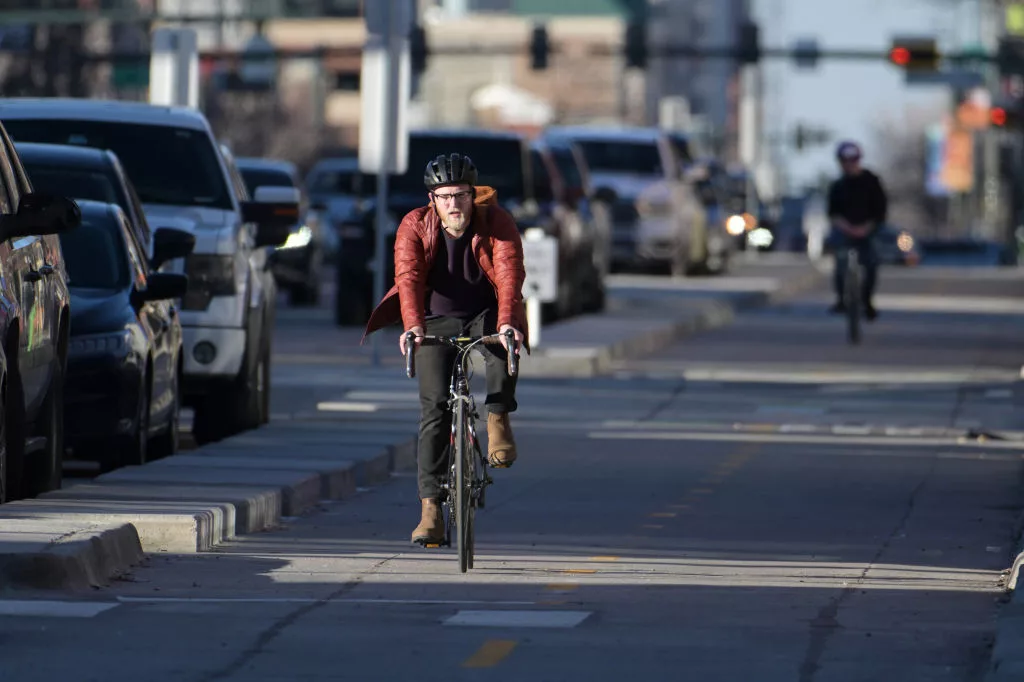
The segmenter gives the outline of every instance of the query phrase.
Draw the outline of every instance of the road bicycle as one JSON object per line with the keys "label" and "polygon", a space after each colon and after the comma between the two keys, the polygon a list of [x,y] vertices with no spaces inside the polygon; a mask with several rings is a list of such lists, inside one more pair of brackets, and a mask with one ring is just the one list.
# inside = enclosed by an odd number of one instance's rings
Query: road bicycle
{"label": "road bicycle", "polygon": [[[460,571],[464,573],[473,566],[475,540],[474,529],[476,510],[484,507],[486,488],[493,482],[487,471],[487,462],[478,440],[475,425],[479,417],[469,385],[470,354],[473,350],[482,351],[478,344],[500,343],[504,338],[508,349],[507,372],[512,377],[518,373],[518,355],[514,333],[510,331],[483,336],[436,336],[428,335],[419,337],[420,345],[445,345],[457,350],[449,391],[448,408],[451,414],[451,436],[447,450],[449,463],[447,480],[442,482],[442,506],[445,530],[444,540],[436,545],[424,543],[426,547],[451,546],[453,533],[456,539]],[[409,331],[406,335],[406,373],[409,378],[415,377],[415,335]]]}

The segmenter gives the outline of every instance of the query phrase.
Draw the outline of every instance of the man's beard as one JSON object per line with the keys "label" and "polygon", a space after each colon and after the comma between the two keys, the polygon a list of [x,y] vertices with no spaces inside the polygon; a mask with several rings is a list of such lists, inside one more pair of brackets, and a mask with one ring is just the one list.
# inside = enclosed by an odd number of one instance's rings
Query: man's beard
{"label": "man's beard", "polygon": [[442,222],[445,227],[449,232],[456,233],[460,233],[466,229],[468,222],[468,215],[464,212],[457,215],[453,215],[446,213],[441,216]]}

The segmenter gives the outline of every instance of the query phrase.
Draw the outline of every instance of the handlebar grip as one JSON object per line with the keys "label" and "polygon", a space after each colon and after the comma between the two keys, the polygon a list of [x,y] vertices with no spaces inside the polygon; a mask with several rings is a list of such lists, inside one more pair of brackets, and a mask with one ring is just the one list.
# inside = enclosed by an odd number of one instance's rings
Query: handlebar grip
{"label": "handlebar grip", "polygon": [[507,356],[507,370],[510,377],[515,377],[518,372],[518,361],[519,359],[517,346],[514,333],[510,330],[506,330],[505,335],[508,349]]}
{"label": "handlebar grip", "polygon": [[409,332],[405,334],[406,346],[406,371],[407,377],[411,379],[415,377],[415,334]]}

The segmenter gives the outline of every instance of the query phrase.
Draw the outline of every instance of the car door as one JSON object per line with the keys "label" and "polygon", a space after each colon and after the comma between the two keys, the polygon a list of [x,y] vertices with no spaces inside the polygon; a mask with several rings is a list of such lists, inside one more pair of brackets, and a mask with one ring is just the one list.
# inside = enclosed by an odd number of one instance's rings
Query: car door
{"label": "car door", "polygon": [[[150,406],[150,424],[162,423],[167,411],[173,407],[174,374],[175,370],[174,353],[176,346],[172,343],[173,335],[173,318],[171,302],[166,300],[144,302],[139,308],[137,313],[140,323],[147,332],[151,342],[150,348],[152,363]],[[144,289],[149,278],[150,272],[145,248],[140,242],[136,233],[123,212],[120,216],[125,242],[131,265],[133,280],[139,290]]]}
{"label": "car door", "polygon": [[[16,279],[15,288],[20,296],[21,312],[19,342],[18,366],[25,398],[26,416],[31,421],[44,401],[50,381],[54,352],[53,341],[55,334],[51,327],[56,323],[57,312],[50,310],[54,298],[52,280],[53,267],[47,268],[44,239],[38,235],[9,240],[10,251],[7,262],[7,272]],[[0,175],[6,190],[5,196],[11,213],[16,211],[22,196],[30,191],[28,180],[6,133],[0,128]]]}

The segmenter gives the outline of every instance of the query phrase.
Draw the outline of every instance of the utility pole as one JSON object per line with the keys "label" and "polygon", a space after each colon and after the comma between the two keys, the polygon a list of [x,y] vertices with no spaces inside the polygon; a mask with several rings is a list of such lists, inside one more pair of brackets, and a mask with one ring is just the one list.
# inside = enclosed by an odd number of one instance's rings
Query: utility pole
{"label": "utility pole", "polygon": [[[990,128],[983,132],[983,168],[980,192],[983,236],[990,239],[999,239],[1000,190],[999,147],[998,132]],[[997,0],[978,0],[978,13],[979,43],[988,52],[994,52],[997,48],[999,36],[1001,32],[1000,5]],[[994,96],[1000,91],[1000,80],[998,67],[991,63],[984,66],[985,81],[989,93]]]}

